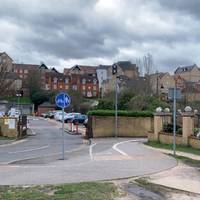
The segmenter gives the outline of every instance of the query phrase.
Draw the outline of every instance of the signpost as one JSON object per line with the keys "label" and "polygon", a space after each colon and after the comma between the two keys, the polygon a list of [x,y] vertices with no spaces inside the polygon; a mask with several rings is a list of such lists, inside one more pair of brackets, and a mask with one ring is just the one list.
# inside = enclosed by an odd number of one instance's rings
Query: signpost
{"label": "signpost", "polygon": [[176,101],[177,99],[181,99],[181,90],[176,88],[176,87],[172,88],[169,88],[168,95],[168,99],[173,100],[173,153],[175,157],[176,154]]}
{"label": "signpost", "polygon": [[71,101],[71,99],[67,93],[62,92],[58,94],[57,95],[55,99],[55,100],[57,107],[62,108],[62,160],[64,160],[64,150],[65,152],[64,143],[64,109],[70,105]]}

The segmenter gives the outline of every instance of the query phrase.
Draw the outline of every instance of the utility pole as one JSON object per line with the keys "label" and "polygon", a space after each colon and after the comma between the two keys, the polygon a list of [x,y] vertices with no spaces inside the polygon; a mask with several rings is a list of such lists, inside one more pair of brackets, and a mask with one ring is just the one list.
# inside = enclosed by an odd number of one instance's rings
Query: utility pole
{"label": "utility pole", "polygon": [[118,90],[117,92],[118,88],[117,85],[118,87],[117,83],[118,85],[117,81],[117,77],[116,75],[115,84],[115,137],[119,136],[118,135]]}
{"label": "utility pole", "polygon": [[118,96],[117,91],[118,93],[117,88],[118,90],[117,85],[118,87],[117,82],[117,77],[118,79],[117,74],[118,70],[118,66],[117,64],[113,64],[112,67],[112,74],[115,75],[115,137],[119,136],[118,135]]}
{"label": "utility pole", "polygon": [[173,151],[174,157],[176,155],[176,83],[173,91]]}

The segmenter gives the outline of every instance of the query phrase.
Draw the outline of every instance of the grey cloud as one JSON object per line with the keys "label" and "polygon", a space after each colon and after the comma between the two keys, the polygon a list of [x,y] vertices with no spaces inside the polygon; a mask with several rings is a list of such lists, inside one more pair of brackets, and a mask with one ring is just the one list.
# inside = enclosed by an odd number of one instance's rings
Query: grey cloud
{"label": "grey cloud", "polygon": [[200,14],[199,10],[200,6],[200,1],[198,0],[158,0],[163,7],[173,10],[173,11],[182,12],[182,14],[188,14],[192,16],[196,17],[197,20],[200,20]]}
{"label": "grey cloud", "polygon": [[[13,34],[14,47],[16,45],[21,52],[30,52],[33,57],[33,63],[35,55],[40,55],[44,58],[46,54],[48,58],[64,60],[76,59],[79,60],[99,58],[103,58],[113,60],[118,58],[123,59],[132,59],[131,54],[124,55],[120,55],[120,49],[124,48],[137,51],[141,56],[149,52],[155,56],[157,64],[164,68],[180,62],[192,62],[195,56],[182,56],[179,51],[176,55],[166,52],[171,48],[175,48],[190,43],[190,49],[198,42],[198,36],[200,32],[199,28],[192,23],[194,21],[187,21],[182,19],[179,13],[182,12],[184,17],[188,15],[198,17],[197,9],[200,2],[196,1],[162,0],[147,1],[137,0],[131,1],[123,0],[123,10],[120,10],[119,13],[99,13],[95,10],[95,6],[98,1],[92,0],[56,0],[46,1],[40,0],[30,1],[20,0],[16,1],[12,0],[2,0],[0,8],[0,19],[6,21],[19,27],[20,31]],[[155,18],[162,21],[168,28],[165,29],[157,23],[150,25],[148,23],[155,14],[159,17]],[[133,24],[131,28],[126,25],[127,19],[131,20]],[[163,52],[156,51],[163,46],[167,46]],[[173,10],[173,16],[169,15],[171,10]],[[173,18],[170,22],[168,15]],[[141,24],[134,23],[141,20]],[[142,16],[145,19],[138,19]],[[135,16],[133,12],[138,12]],[[174,19],[175,24],[171,23]],[[186,2],[194,2],[190,4]],[[172,31],[168,31],[171,27]],[[187,50],[192,52],[192,49]]]}

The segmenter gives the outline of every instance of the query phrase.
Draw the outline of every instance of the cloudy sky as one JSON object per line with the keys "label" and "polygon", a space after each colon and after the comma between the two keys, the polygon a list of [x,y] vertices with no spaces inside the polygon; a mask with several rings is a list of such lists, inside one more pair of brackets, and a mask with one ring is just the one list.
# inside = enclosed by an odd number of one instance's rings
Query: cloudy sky
{"label": "cloudy sky", "polygon": [[50,66],[56,66],[61,72],[64,67],[70,67],[76,64],[87,64],[91,65],[104,64],[111,64],[119,60],[131,60],[132,62],[148,53],[153,54],[155,69],[161,71],[173,71],[178,65],[189,65],[195,63],[200,66],[200,44],[199,40],[200,30],[200,0],[91,0],[0,0],[0,52],[5,51],[12,57],[15,62],[39,64],[41,61]]}

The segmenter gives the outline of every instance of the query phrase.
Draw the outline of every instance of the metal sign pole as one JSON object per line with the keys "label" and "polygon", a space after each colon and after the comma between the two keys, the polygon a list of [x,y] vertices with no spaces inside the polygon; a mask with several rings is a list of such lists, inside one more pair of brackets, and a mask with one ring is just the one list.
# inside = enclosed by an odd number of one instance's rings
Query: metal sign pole
{"label": "metal sign pole", "polygon": [[118,128],[117,130],[118,124],[118,112],[117,114],[118,106],[118,101],[117,86],[117,78],[116,76],[115,87],[115,137],[117,137],[118,133]]}
{"label": "metal sign pole", "polygon": [[174,91],[173,98],[174,96],[173,101],[173,154],[175,157],[176,153],[176,86],[174,87]]}
{"label": "metal sign pole", "polygon": [[69,106],[71,102],[71,98],[69,97],[67,93],[64,93],[62,92],[58,94],[57,95],[55,99],[56,105],[61,108],[62,108],[62,143],[61,141],[62,145],[62,158],[60,159],[64,160],[65,146],[64,138],[65,140],[64,133],[64,109]]}
{"label": "metal sign pole", "polygon": [[64,108],[62,108],[62,160],[64,160],[64,149],[65,151],[64,144]]}

